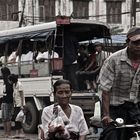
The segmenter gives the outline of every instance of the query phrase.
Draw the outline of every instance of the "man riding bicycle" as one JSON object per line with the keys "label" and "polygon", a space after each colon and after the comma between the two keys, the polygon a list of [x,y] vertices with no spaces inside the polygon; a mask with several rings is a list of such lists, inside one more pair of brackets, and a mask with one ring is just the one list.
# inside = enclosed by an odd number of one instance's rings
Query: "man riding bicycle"
{"label": "man riding bicycle", "polygon": [[[126,124],[139,123],[140,121],[140,27],[133,27],[129,31],[128,30],[126,44],[127,42],[127,47],[113,54],[105,61],[103,66],[100,72],[99,79],[99,88],[101,89],[102,93],[102,120],[104,128],[108,128],[111,126],[110,123],[111,121],[117,119],[115,118],[120,118],[124,119],[124,123]],[[118,131],[111,131],[114,132],[110,134],[110,138],[108,135],[108,140],[111,138],[111,134],[113,136],[113,140],[118,140],[122,139],[125,140],[129,140],[132,136],[132,131],[130,128],[128,129],[123,130],[123,133]]]}

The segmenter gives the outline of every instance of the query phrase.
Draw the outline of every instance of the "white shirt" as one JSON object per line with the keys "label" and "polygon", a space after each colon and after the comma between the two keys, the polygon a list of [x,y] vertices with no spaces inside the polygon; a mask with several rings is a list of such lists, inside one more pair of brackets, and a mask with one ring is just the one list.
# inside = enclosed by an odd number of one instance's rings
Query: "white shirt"
{"label": "white shirt", "polygon": [[46,52],[40,53],[42,52],[39,52],[36,58],[36,60],[44,59],[48,60],[46,59],[53,58],[58,58],[59,56],[56,52],[52,52],[52,54],[49,58],[49,54],[47,50]]}
{"label": "white shirt", "polygon": [[33,53],[34,52],[30,51],[26,54],[25,54],[22,61],[29,62],[31,62],[33,59]]}
{"label": "white shirt", "polygon": [[8,58],[8,62],[10,62],[14,60],[16,60],[16,51],[12,52]]}
{"label": "white shirt", "polygon": [[3,65],[5,62],[6,57],[5,56],[1,56],[0,59],[0,60],[2,63]]}
{"label": "white shirt", "polygon": [[19,80],[16,85],[14,83],[13,87],[14,91],[13,93],[14,101],[14,105],[17,107],[21,107],[22,105],[22,99],[23,101],[23,107],[25,104],[25,98],[24,98],[23,85],[22,84]]}
{"label": "white shirt", "polygon": [[96,58],[98,65],[98,66],[102,66],[104,62],[112,53],[104,51],[100,51],[102,52],[96,54]]}
{"label": "white shirt", "polygon": [[[26,54],[22,54],[21,57],[21,62],[24,63],[28,63],[32,62],[33,58],[33,53],[34,52],[30,51]],[[19,60],[19,56],[17,56],[16,61],[17,63]]]}
{"label": "white shirt", "polygon": [[[83,135],[87,135],[89,133],[88,129],[83,113],[82,109],[78,106],[70,104],[69,104],[71,108],[71,113],[69,119],[66,115],[61,108],[61,106],[59,112],[59,116],[61,116],[63,120],[64,121],[70,122],[64,127],[66,127],[68,131],[77,132],[78,132],[80,136]],[[45,138],[47,138],[48,134],[48,126],[52,120],[53,115],[53,111],[54,105],[55,104],[48,106],[43,109],[42,118],[42,125],[44,132]]]}

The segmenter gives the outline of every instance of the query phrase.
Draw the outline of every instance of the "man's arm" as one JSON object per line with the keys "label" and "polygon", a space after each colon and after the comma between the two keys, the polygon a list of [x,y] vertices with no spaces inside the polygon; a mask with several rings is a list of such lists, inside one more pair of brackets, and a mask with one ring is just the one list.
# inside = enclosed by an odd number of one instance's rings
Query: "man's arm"
{"label": "man's arm", "polygon": [[21,97],[21,106],[23,107],[25,105],[24,102],[24,95],[23,91],[19,91],[19,93]]}
{"label": "man's arm", "polygon": [[86,140],[86,136],[84,135],[80,136],[79,135],[79,140]]}
{"label": "man's arm", "polygon": [[106,91],[103,91],[102,94],[102,111],[103,115],[102,113],[103,117],[102,115],[102,121],[104,125],[108,125],[111,121],[109,110],[110,100],[110,93]]}

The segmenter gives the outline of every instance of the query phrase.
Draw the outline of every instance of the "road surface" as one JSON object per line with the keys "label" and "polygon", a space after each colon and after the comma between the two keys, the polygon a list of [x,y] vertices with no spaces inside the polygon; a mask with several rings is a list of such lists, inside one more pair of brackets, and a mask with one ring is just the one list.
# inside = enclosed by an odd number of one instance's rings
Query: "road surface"
{"label": "road surface", "polygon": [[[0,140],[38,140],[38,135],[36,134],[25,134],[25,138],[17,138],[19,139],[13,138],[15,139],[11,138],[5,138],[1,136],[5,133],[4,132],[3,128],[0,128]],[[14,129],[13,131],[12,129],[12,135],[16,134],[15,133]]]}

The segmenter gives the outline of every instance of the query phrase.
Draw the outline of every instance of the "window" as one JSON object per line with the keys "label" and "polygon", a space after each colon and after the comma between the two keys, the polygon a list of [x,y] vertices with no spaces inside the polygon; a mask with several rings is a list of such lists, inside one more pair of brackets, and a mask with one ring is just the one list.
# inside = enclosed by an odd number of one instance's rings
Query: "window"
{"label": "window", "polygon": [[42,6],[39,6],[40,17],[40,21],[43,22],[45,18],[45,8],[42,4]]}
{"label": "window", "polygon": [[40,0],[39,3],[39,11],[40,21],[42,22],[46,22],[53,21],[55,17],[55,0]]}
{"label": "window", "polygon": [[136,8],[140,8],[140,2],[136,2]]}
{"label": "window", "polygon": [[18,18],[18,0],[13,0],[11,3],[11,0],[0,0],[0,20],[15,21],[16,20],[17,22]]}
{"label": "window", "polygon": [[121,23],[121,16],[122,2],[120,1],[108,1],[106,2],[107,16],[107,23]]}
{"label": "window", "polygon": [[73,0],[73,14],[74,18],[84,18],[88,19],[89,13],[88,14],[89,10],[89,0]]}

